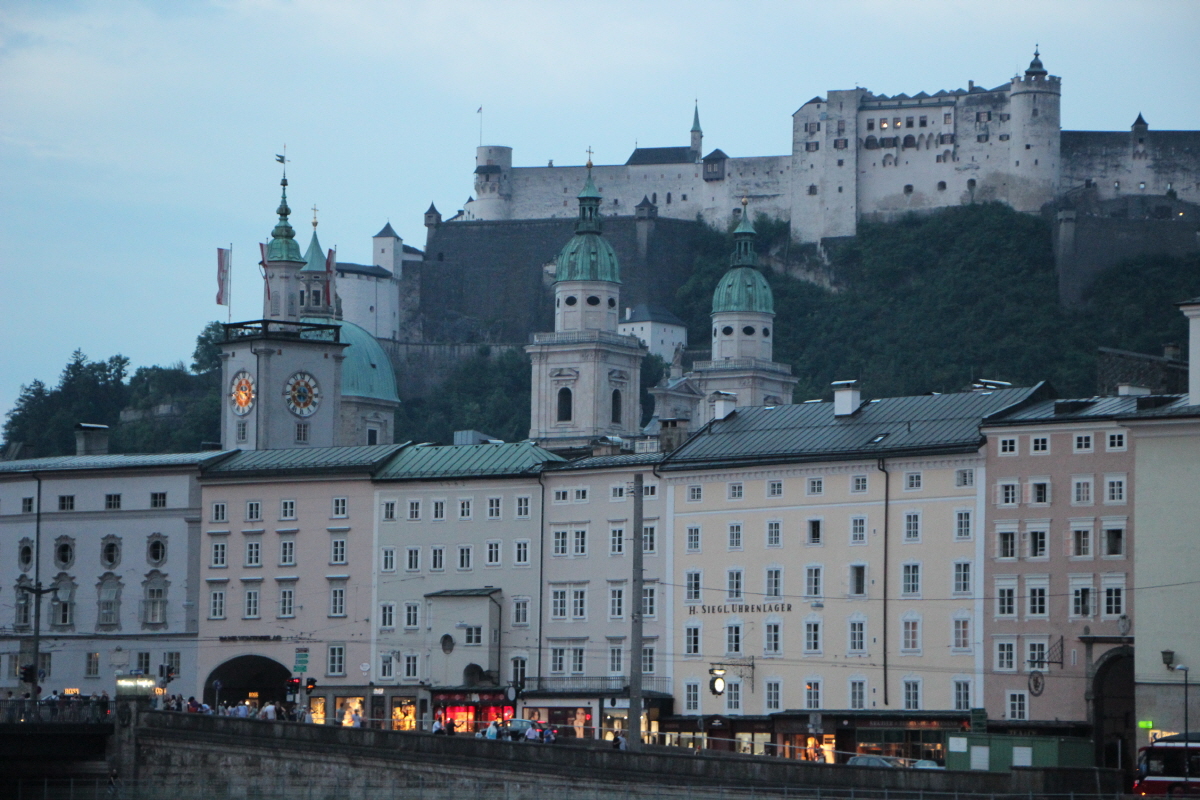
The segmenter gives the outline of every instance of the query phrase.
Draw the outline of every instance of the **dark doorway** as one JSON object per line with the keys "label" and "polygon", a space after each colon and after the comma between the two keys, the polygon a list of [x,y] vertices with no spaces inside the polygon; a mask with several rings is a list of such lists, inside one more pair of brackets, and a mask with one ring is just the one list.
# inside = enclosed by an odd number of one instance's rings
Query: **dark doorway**
{"label": "dark doorway", "polygon": [[[221,681],[220,702],[238,703],[253,698],[258,706],[269,700],[286,700],[286,682],[292,675],[285,666],[274,660],[263,656],[248,655],[234,658],[219,665],[209,675],[204,684],[203,701],[215,708],[217,698],[214,681]],[[252,698],[252,693],[258,694]]]}
{"label": "dark doorway", "polygon": [[1136,755],[1134,735],[1134,667],[1133,650],[1129,647],[1119,647],[1103,655],[1096,671],[1093,684],[1096,757],[1097,766],[1132,772]]}

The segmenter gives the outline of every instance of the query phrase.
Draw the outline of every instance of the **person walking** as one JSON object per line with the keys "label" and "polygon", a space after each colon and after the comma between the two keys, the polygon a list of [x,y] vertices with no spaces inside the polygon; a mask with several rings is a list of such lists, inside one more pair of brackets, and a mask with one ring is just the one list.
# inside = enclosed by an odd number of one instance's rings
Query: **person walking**
{"label": "person walking", "polygon": [[531,724],[526,731],[525,738],[526,742],[533,743],[541,743],[541,736],[537,727]]}
{"label": "person walking", "polygon": [[351,727],[356,728],[362,728],[362,717],[357,707],[354,707],[351,712]]}
{"label": "person walking", "polygon": [[441,717],[435,717],[432,727],[432,733],[436,735],[444,735],[445,733],[444,726]]}
{"label": "person walking", "polygon": [[485,738],[495,740],[498,738],[498,728],[497,721],[493,719],[486,728],[485,734]]}
{"label": "person walking", "polygon": [[456,721],[452,718],[447,720],[445,727],[446,731],[446,735],[450,736],[454,735],[456,731],[457,725]]}

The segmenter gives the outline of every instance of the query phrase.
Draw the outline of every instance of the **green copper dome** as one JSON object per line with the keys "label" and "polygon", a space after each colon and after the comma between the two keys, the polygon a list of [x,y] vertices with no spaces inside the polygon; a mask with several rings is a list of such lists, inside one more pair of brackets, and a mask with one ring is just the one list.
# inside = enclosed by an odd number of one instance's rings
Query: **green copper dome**
{"label": "green copper dome", "polygon": [[556,281],[569,281],[576,280],[620,283],[620,274],[617,256],[609,243],[602,237],[599,209],[601,197],[591,177],[591,165],[589,160],[587,181],[579,196],[579,215],[575,234],[563,248],[557,258]]}
{"label": "green copper dome", "polygon": [[286,192],[287,180],[285,176],[281,181],[282,191],[282,199],[277,211],[279,219],[272,233],[272,238],[267,248],[267,261],[272,262],[303,262],[298,244],[295,240],[295,233],[288,220],[290,209],[287,204]]}
{"label": "green copper dome", "polygon": [[769,285],[760,271],[752,267],[734,267],[722,277],[713,296],[712,313],[733,312],[748,312],[774,314],[773,296]]}
{"label": "green copper dome", "polygon": [[[380,344],[368,331],[357,325],[340,319],[331,322],[340,326],[340,340],[349,345],[343,351],[341,395],[345,397],[373,399],[395,403],[400,402],[397,392],[395,375],[390,360]],[[331,320],[320,318],[304,318],[302,322],[330,324]]]}
{"label": "green copper dome", "polygon": [[326,256],[323,252],[317,236],[316,230],[314,229],[311,241],[304,257],[305,265],[300,272],[325,272],[326,266]]}

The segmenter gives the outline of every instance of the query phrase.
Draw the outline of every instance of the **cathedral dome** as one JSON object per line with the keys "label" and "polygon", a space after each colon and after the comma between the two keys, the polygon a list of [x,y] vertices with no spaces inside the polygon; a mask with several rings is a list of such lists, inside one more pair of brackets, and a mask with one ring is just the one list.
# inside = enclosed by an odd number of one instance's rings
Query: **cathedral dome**
{"label": "cathedral dome", "polygon": [[735,312],[746,312],[774,314],[773,295],[769,285],[760,271],[752,267],[734,267],[721,278],[713,297],[712,313]]}
{"label": "cathedral dome", "polygon": [[[349,345],[343,352],[341,391],[343,397],[367,398],[395,403],[399,403],[394,372],[389,357],[377,340],[368,331],[357,325],[341,320],[331,322],[340,326],[340,340]],[[331,320],[306,317],[302,322],[329,324]]]}

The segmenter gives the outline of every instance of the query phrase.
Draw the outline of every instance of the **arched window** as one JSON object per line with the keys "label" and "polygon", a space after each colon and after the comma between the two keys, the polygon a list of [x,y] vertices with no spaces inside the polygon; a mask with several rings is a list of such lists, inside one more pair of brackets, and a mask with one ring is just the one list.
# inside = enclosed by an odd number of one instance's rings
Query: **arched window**
{"label": "arched window", "polygon": [[572,394],[569,388],[564,387],[559,390],[557,396],[557,421],[562,422],[568,422],[572,420]]}
{"label": "arched window", "polygon": [[612,395],[612,404],[611,421],[615,424],[622,424],[622,398],[620,390],[613,390]]}
{"label": "arched window", "polygon": [[97,629],[119,629],[121,584],[117,576],[110,572],[105,574],[98,585],[98,602]]}
{"label": "arched window", "polygon": [[152,570],[143,582],[143,595],[142,622],[143,628],[152,628],[164,626],[167,621],[167,595],[169,584],[164,575],[157,570]]}

